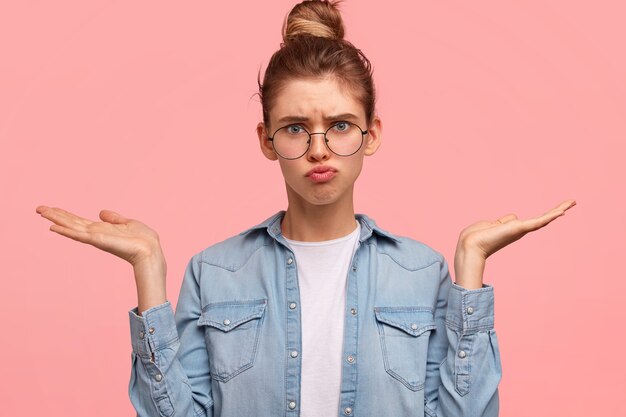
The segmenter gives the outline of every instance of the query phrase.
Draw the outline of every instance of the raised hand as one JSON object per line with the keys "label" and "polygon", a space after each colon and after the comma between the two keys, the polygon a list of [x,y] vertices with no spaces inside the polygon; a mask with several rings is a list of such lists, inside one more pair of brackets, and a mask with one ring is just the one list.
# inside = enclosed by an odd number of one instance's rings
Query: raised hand
{"label": "raised hand", "polygon": [[50,230],[59,234],[80,242],[89,244],[119,257],[127,261],[133,266],[137,287],[139,312],[165,301],[165,289],[166,265],[158,235],[155,231],[140,221],[123,217],[118,213],[108,210],[103,210],[98,214],[102,222],[88,220],[62,209],[44,206],[38,206],[35,211],[55,224],[50,225]]}
{"label": "raised hand", "polygon": [[482,277],[486,259],[495,252],[524,236],[529,232],[537,230],[545,226],[563,214],[577,203],[573,200],[566,200],[554,208],[539,216],[524,220],[518,219],[515,214],[508,214],[493,221],[480,221],[469,226],[461,231],[457,244],[454,263],[455,267],[456,283],[461,286],[470,289],[482,287]]}

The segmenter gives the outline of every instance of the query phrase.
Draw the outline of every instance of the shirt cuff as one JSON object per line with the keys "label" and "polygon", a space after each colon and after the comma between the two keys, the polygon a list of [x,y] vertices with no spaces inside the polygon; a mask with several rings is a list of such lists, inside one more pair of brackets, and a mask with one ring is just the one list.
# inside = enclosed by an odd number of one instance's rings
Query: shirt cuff
{"label": "shirt cuff", "polygon": [[141,317],[138,314],[138,307],[129,310],[129,315],[132,347],[134,352],[141,356],[149,356],[154,352],[167,346],[178,340],[178,336],[173,309],[169,301],[164,303],[150,308],[143,312]]}
{"label": "shirt cuff", "polygon": [[446,315],[446,322],[451,328],[464,334],[473,333],[481,331],[488,331],[494,328],[494,293],[492,285],[483,284],[483,288],[473,289],[470,290],[453,283],[449,292],[448,299],[448,305]]}

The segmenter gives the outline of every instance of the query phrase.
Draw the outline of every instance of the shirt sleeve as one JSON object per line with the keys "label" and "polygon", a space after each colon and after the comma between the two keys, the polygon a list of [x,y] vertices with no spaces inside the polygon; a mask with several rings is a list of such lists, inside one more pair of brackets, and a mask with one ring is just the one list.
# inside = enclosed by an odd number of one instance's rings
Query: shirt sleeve
{"label": "shirt sleeve", "polygon": [[169,301],[144,311],[140,317],[136,307],[129,311],[132,351],[131,375],[129,385],[129,397],[138,417],[158,416],[175,417],[212,417],[213,409],[208,358],[203,331],[197,324],[201,311],[199,285],[198,281],[200,265],[195,256],[187,265],[175,314]]}
{"label": "shirt sleeve", "polygon": [[435,318],[437,328],[429,346],[425,387],[425,411],[427,416],[436,417],[469,416],[494,417],[498,416],[499,408],[498,385],[502,375],[499,349],[494,326],[494,287],[484,284],[482,288],[469,290],[452,283],[447,263],[444,259],[441,268],[440,287]]}

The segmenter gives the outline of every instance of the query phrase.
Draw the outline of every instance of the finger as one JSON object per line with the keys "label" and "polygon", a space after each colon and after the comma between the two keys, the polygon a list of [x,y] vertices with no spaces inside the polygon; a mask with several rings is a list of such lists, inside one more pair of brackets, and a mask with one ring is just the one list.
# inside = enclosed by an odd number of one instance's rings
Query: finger
{"label": "finger", "polygon": [[504,224],[505,223],[509,222],[509,221],[517,219],[517,217],[516,215],[511,213],[501,217],[500,218],[496,220],[496,222]]}
{"label": "finger", "polygon": [[100,211],[99,217],[104,221],[111,223],[116,224],[128,223],[131,220],[114,211],[104,209]]}
{"label": "finger", "polygon": [[565,211],[572,207],[576,205],[576,201],[572,199],[573,200],[566,200],[559,205],[558,207],[560,207]]}
{"label": "finger", "polygon": [[85,243],[91,243],[91,235],[87,232],[77,230],[65,227],[57,224],[50,225],[50,230],[64,236],[71,238],[71,239]]}
{"label": "finger", "polygon": [[53,207],[47,208],[40,211],[41,216],[50,220],[57,224],[65,227],[78,228],[84,230],[87,225],[93,223],[91,220],[83,218],[60,208]]}
{"label": "finger", "polygon": [[555,219],[565,214],[565,211],[577,204],[574,200],[566,200],[554,208],[550,210],[542,215],[526,220],[522,222],[524,227],[527,228],[527,231],[531,231],[536,230],[545,226],[551,222]]}

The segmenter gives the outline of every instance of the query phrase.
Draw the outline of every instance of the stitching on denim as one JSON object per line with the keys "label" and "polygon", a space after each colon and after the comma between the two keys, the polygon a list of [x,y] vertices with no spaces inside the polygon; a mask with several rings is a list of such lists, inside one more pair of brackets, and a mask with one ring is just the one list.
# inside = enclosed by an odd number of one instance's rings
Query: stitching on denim
{"label": "stitching on denim", "polygon": [[436,412],[428,407],[425,403],[424,406],[424,410],[426,415],[430,417],[437,417],[436,414]]}
{"label": "stitching on denim", "polygon": [[142,317],[147,321],[149,316],[156,312],[166,308],[170,307],[171,304],[169,300],[166,300],[166,302],[160,305],[155,306],[148,309],[143,312],[144,313],[149,313],[146,317],[146,315],[139,316],[137,317],[141,320]]}
{"label": "stitching on denim", "polygon": [[201,324],[206,324],[219,329],[227,332],[253,319],[260,318],[264,314],[260,313],[249,315],[242,318],[227,326],[220,322],[216,321],[208,320],[201,322]]}
{"label": "stitching on denim", "polygon": [[170,339],[162,343],[161,342],[157,343],[154,343],[155,347],[153,351],[156,352],[160,351],[172,346],[174,344],[179,340],[177,334]]}
{"label": "stitching on denim", "polygon": [[[169,394],[166,389],[164,394],[160,394],[160,397],[155,398],[154,390],[155,392],[154,385],[154,377],[156,374],[148,369],[147,363],[143,361],[140,361],[142,364],[145,370],[148,375],[150,382],[150,398],[156,410],[160,416],[165,416],[167,417],[172,415],[174,413],[167,415],[162,413],[157,403],[157,400],[163,398],[167,399],[172,407],[173,412],[173,405],[169,398]],[[160,374],[164,376],[157,364],[152,362],[147,362],[152,364],[152,365]]]}
{"label": "stitching on denim", "polygon": [[[283,391],[287,396],[288,390],[289,356],[287,353],[289,350],[289,341],[288,320],[289,310],[288,303],[296,301],[286,299],[285,310],[283,325],[285,336],[285,346],[283,358],[284,362],[284,376],[283,380],[284,382]],[[284,293],[286,298],[288,298],[288,274],[289,273],[285,272],[284,285]],[[287,415],[286,407],[283,407],[283,416]],[[299,305],[299,299],[298,302]]]}
{"label": "stitching on denim", "polygon": [[424,381],[419,382],[418,384],[414,385],[410,383],[404,378],[399,375],[394,371],[389,368],[385,370],[388,372],[386,373],[388,373],[405,386],[412,391],[418,391],[423,389],[424,387]]}
{"label": "stitching on denim", "polygon": [[441,261],[437,259],[433,261],[428,264],[414,268],[410,268],[404,265],[397,260],[390,254],[388,252],[382,251],[378,251],[379,254],[388,256],[392,261],[401,267],[408,271],[414,272],[417,271],[427,268],[437,263],[441,263]]}
{"label": "stitching on denim", "polygon": [[251,368],[254,364],[259,343],[260,339],[260,333],[263,322],[262,317],[256,325],[256,332],[253,351],[251,360],[249,362],[230,374],[222,373],[221,374],[211,373],[211,377],[216,380],[223,382],[226,382],[243,372]]}
{"label": "stitching on denim", "polygon": [[[262,300],[253,304],[243,304],[231,302],[222,302],[209,304],[203,308],[201,317],[197,324],[204,325],[209,325],[225,332],[228,332],[242,324],[243,324],[253,319],[261,318],[264,316],[266,300]],[[226,326],[221,322],[208,319],[202,321],[202,317],[208,308],[215,305],[226,306],[230,305],[235,306],[254,306],[256,311],[245,316]],[[264,306],[261,308],[258,306]]]}
{"label": "stitching on denim", "polygon": [[[348,402],[344,403],[343,399],[340,398],[340,407],[347,406],[352,408],[352,415],[358,415],[355,400],[358,388],[358,363],[356,364],[347,365],[342,360],[341,383],[343,385],[345,375],[344,370],[346,366],[351,376],[350,381],[353,385],[352,390],[355,393],[349,397]],[[357,242],[355,251],[351,257],[347,275],[349,283],[353,285],[356,294],[358,294],[358,273],[351,268],[358,263],[359,255],[359,247],[364,243],[359,240]],[[345,315],[356,321],[353,332],[350,336],[350,338],[354,338],[355,348],[353,353],[354,353],[358,359],[360,357],[359,346],[358,327],[359,329],[359,317],[358,310],[360,310],[357,295],[354,306],[357,308],[357,314],[354,316],[350,316],[347,309],[350,305],[346,304],[346,309],[344,312]],[[346,295],[349,299],[350,290],[350,286],[346,286]],[[343,321],[349,321],[344,315]],[[351,275],[355,276],[351,279]],[[346,326],[346,332],[348,326]]]}
{"label": "stitching on denim", "polygon": [[463,328],[463,325],[459,322],[454,320],[454,317],[446,317],[445,322],[446,325],[460,335],[470,335],[475,334],[481,332],[487,332],[494,329],[492,324],[478,325],[473,325],[469,327]]}
{"label": "stitching on denim", "polygon": [[[383,362],[385,371],[395,379],[401,383],[406,387],[412,391],[418,391],[423,389],[426,381],[421,381],[417,384],[412,384],[408,382],[405,378],[401,376],[391,369],[389,363],[385,340],[386,336],[384,333],[384,326],[382,321],[376,320],[378,328],[379,336],[383,358]],[[417,338],[423,334],[423,332],[416,336],[413,336]],[[433,326],[434,329],[437,326]]]}
{"label": "stitching on denim", "polygon": [[417,306],[385,306],[375,307],[375,311],[386,312],[422,312],[426,311],[434,314],[434,308],[424,305],[419,305]]}
{"label": "stitching on denim", "polygon": [[426,324],[422,326],[415,330],[407,329],[405,324],[398,323],[392,320],[384,319],[379,318],[378,321],[381,322],[396,326],[408,334],[412,336],[416,337],[428,330],[432,330],[436,328],[434,322],[431,324]]}
{"label": "stitching on denim", "polygon": [[201,312],[203,313],[210,307],[234,306],[256,307],[260,305],[266,305],[268,300],[264,298],[262,299],[243,300],[233,301],[229,301],[215,302],[209,303],[202,308]]}
{"label": "stitching on denim", "polygon": [[[466,361],[466,365],[461,365],[457,366],[456,362],[459,358],[455,358],[454,378],[455,390],[459,395],[464,396],[470,393],[471,387],[471,372],[472,364],[471,357],[473,354],[473,346],[477,337],[468,337],[467,347],[465,349],[466,357],[460,359]],[[459,388],[459,378],[466,384],[466,388],[462,389]],[[465,335],[459,338],[457,346],[457,352],[460,348],[461,344]]]}
{"label": "stitching on denim", "polygon": [[[410,335],[416,337],[428,330],[432,330],[436,328],[436,324],[434,319],[424,320],[422,325],[417,329],[414,330],[407,327],[406,323],[401,323],[390,318],[379,315],[378,312],[382,313],[409,312],[407,313],[416,312],[428,312],[433,313],[433,309],[426,306],[418,306],[414,307],[406,306],[400,307],[375,307],[375,316],[377,320],[395,326],[393,327],[398,327]],[[419,323],[419,320],[415,320],[414,323]]]}
{"label": "stitching on denim", "polygon": [[231,266],[221,265],[210,261],[204,258],[204,253],[200,261],[201,262],[206,264],[212,266],[232,272],[235,272],[245,266],[250,260],[258,251],[266,246],[270,246],[274,243],[270,241],[263,244],[250,253],[250,256],[243,263],[238,266]]}
{"label": "stitching on denim", "polygon": [[202,256],[200,256],[200,259],[196,260],[198,267],[199,271],[198,276],[194,276],[194,280],[195,280],[199,290],[200,286],[200,277],[202,276],[203,268]]}

